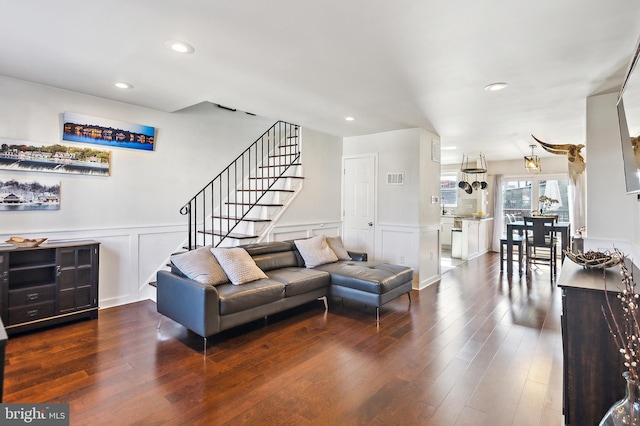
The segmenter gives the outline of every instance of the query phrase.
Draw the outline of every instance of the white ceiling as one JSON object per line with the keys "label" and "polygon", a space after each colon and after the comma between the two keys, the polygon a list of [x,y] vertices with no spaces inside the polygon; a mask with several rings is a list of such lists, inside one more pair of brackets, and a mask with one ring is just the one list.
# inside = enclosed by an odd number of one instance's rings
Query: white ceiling
{"label": "white ceiling", "polygon": [[[282,0],[90,0],[0,0],[0,74],[110,99],[169,112],[207,101],[294,123],[338,136],[360,135],[418,126],[439,133],[443,147],[457,146],[456,151],[443,151],[443,163],[459,163],[463,153],[473,155],[483,151],[489,161],[518,158],[530,153],[531,133],[550,143],[584,143],[586,97],[619,90],[640,30],[640,2],[636,0],[541,0],[535,1],[479,0],[324,0],[318,1]],[[186,40],[196,48],[193,55],[178,55],[163,46],[168,39]],[[482,87],[498,80],[509,83],[507,90],[487,93]],[[116,89],[109,83],[120,79],[135,85],[131,90]],[[345,122],[345,116],[355,116],[355,121]]]}

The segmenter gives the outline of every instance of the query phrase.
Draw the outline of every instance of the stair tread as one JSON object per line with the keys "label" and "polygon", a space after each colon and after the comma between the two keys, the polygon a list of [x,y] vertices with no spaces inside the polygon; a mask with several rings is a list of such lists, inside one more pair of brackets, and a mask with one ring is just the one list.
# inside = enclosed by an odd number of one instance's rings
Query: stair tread
{"label": "stair tread", "polygon": [[272,176],[270,177],[252,177],[248,178],[251,180],[270,179],[286,178],[299,179],[305,179],[304,177],[300,176]]}
{"label": "stair tread", "polygon": [[259,168],[272,168],[281,167],[296,166],[300,166],[303,164],[299,163],[291,163],[291,164],[273,165],[259,166]]}
{"label": "stair tread", "polygon": [[257,236],[255,235],[244,234],[238,233],[227,233],[217,230],[200,230],[199,233],[216,236],[225,236],[229,238],[238,239],[246,239],[257,238]]}
{"label": "stair tread", "polygon": [[230,205],[246,205],[253,206],[253,205],[261,207],[281,207],[284,205],[280,203],[264,203],[236,202],[225,202],[225,204]]}
{"label": "stair tread", "polygon": [[282,149],[283,148],[296,147],[299,145],[297,144],[282,144],[284,145],[280,145],[277,147]]}
{"label": "stair tread", "polygon": [[229,216],[219,215],[214,215],[213,218],[216,219],[221,219],[226,220],[226,219],[239,221],[254,222],[271,222],[271,219],[251,218],[238,218]]}
{"label": "stair tread", "polygon": [[279,154],[269,155],[268,159],[269,158],[278,158],[285,157],[296,156],[300,154],[299,152],[294,152],[296,153]]}
{"label": "stair tread", "polygon": [[237,192],[283,192],[292,193],[296,192],[294,190],[286,189],[238,189]]}

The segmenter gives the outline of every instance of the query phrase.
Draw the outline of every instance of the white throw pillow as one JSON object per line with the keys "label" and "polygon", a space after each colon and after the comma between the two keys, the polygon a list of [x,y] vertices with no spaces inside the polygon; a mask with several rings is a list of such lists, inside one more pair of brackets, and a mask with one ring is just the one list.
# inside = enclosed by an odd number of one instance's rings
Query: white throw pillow
{"label": "white throw pillow", "polygon": [[258,267],[246,250],[237,247],[235,248],[212,248],[211,251],[218,261],[232,284],[239,285],[260,279],[268,278],[264,272]]}
{"label": "white throw pillow", "polygon": [[228,282],[228,278],[224,271],[210,250],[211,245],[203,247],[180,254],[171,256],[170,260],[179,271],[189,278],[205,284],[215,285]]}
{"label": "white throw pillow", "polygon": [[342,240],[340,236],[335,237],[327,237],[326,239],[327,243],[330,248],[335,254],[339,260],[352,260],[350,256],[345,248]]}
{"label": "white throw pillow", "polygon": [[323,264],[335,262],[339,259],[338,258],[328,245],[326,241],[326,237],[323,235],[319,235],[308,239],[300,240],[295,240],[294,242],[305,262],[305,266],[308,268],[312,268]]}

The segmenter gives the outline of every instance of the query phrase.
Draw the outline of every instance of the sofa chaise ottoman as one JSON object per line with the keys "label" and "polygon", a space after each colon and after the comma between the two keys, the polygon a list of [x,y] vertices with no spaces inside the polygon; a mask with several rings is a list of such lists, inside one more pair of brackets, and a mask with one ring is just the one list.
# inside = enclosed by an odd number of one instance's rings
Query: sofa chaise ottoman
{"label": "sofa chaise ottoman", "polygon": [[[405,293],[410,296],[414,271],[409,267],[368,261],[365,253],[346,252],[338,236],[337,241],[323,236],[317,236],[306,240],[249,244],[232,248],[217,248],[205,247],[172,257],[171,271],[159,271],[157,283],[157,311],[204,338],[206,348],[206,338],[227,329],[319,299],[323,301],[326,309],[328,295],[376,307],[376,320],[379,320],[379,308],[384,304]],[[318,243],[326,253],[326,240],[333,241],[332,246],[341,254],[315,265],[307,247],[301,251],[301,246]],[[241,256],[228,262],[224,259],[230,252]]]}

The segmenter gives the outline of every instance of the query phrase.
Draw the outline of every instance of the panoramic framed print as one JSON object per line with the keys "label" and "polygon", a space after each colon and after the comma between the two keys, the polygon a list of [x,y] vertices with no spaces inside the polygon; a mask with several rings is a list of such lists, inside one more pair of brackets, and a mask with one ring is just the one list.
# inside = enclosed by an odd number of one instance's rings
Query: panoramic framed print
{"label": "panoramic framed print", "polygon": [[155,129],[154,127],[79,114],[70,112],[63,112],[63,128],[62,139],[69,141],[101,145],[105,146],[152,151],[154,150],[155,137]]}
{"label": "panoramic framed print", "polygon": [[95,149],[96,148],[67,146],[58,144],[50,145],[35,145],[31,142],[18,140],[0,138],[0,169],[15,171],[26,171],[83,174],[105,176],[110,176],[110,151]]}
{"label": "panoramic framed print", "polygon": [[0,176],[0,211],[50,210],[60,210],[60,181],[31,179],[25,180],[8,177]]}

